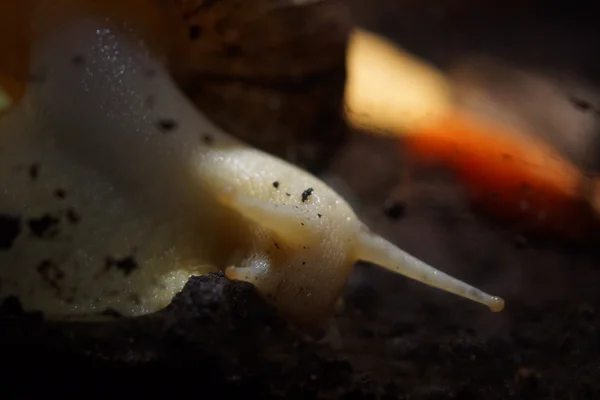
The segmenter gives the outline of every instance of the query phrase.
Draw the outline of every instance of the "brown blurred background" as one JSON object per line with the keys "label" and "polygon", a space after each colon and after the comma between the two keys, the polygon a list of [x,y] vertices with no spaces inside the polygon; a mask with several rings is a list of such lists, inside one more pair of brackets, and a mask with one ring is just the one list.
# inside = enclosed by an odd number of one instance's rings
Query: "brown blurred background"
{"label": "brown blurred background", "polygon": [[[464,89],[462,101],[473,106],[492,108],[498,116],[515,122],[559,147],[567,156],[580,165],[595,169],[600,168],[597,140],[598,126],[594,104],[598,104],[598,85],[600,78],[597,56],[600,45],[596,15],[590,6],[580,1],[503,1],[497,0],[475,1],[446,1],[442,0],[406,1],[380,0],[369,1],[351,0],[351,6],[359,23],[394,40],[405,49],[451,73]],[[573,97],[579,100],[580,107],[569,107]]]}
{"label": "brown blurred background", "polygon": [[[349,5],[359,23],[394,40],[398,45],[447,71],[458,90],[458,102],[465,107],[508,121],[555,145],[577,165],[600,173],[599,139],[600,73],[597,60],[600,48],[600,33],[592,7],[575,1],[509,0],[316,0],[315,13],[307,9],[297,12],[271,6],[303,3],[299,0],[172,0],[181,8],[205,10],[194,15],[183,15],[186,41],[192,33],[195,51],[189,72],[195,83],[189,89],[200,108],[231,133],[260,142],[261,147],[322,172],[325,179],[355,206],[358,214],[374,230],[426,262],[506,300],[506,310],[495,315],[482,306],[368,265],[358,266],[349,283],[345,310],[337,317],[345,347],[328,355],[347,364],[321,367],[327,372],[351,368],[356,381],[338,383],[339,388],[380,386],[372,393],[351,392],[345,399],[600,399],[598,356],[600,349],[600,258],[596,241],[573,246],[557,240],[538,240],[520,235],[471,212],[461,185],[441,171],[420,174],[410,187],[410,198],[388,212],[406,164],[394,139],[354,131],[348,136],[338,114],[343,86],[343,40],[350,26],[339,5]],[[192,353],[191,378],[183,378],[178,359],[157,372],[158,379],[147,378],[151,372],[141,364],[141,378],[132,378],[132,370],[117,373],[129,382],[165,382],[169,395],[186,381],[202,394],[206,383],[198,384],[197,367],[207,360]],[[325,374],[311,362],[305,374],[289,370],[298,360],[268,364],[266,388],[274,384],[301,389]],[[137,348],[141,361],[152,360],[148,348],[165,357],[171,347],[188,354],[188,349],[179,342],[169,348],[169,337],[150,343],[127,336],[115,342],[128,359],[135,359],[128,350]],[[45,375],[56,366],[55,357],[40,365]],[[45,385],[30,385],[32,367],[27,366],[26,384],[48,391]],[[298,393],[290,391],[285,398],[311,398]],[[193,319],[204,328],[204,322],[193,309]],[[310,355],[309,348],[299,346],[297,354]],[[268,336],[263,342],[278,344],[277,336]],[[255,316],[252,301],[245,312]],[[189,331],[188,321],[184,321],[180,331]],[[256,352],[255,342],[245,347],[251,352]],[[288,147],[289,136],[300,142]],[[290,352],[290,347],[281,346],[277,352]],[[250,333],[243,327],[238,334],[244,337]],[[71,389],[73,376],[64,374]],[[336,385],[333,378],[321,385]],[[233,378],[226,387],[236,387]],[[299,388],[289,384],[301,380]],[[215,337],[207,341],[212,348]]]}
{"label": "brown blurred background", "polygon": [[[387,36],[406,49],[447,71],[460,89],[459,101],[465,106],[513,122],[556,146],[570,159],[584,168],[599,171],[600,131],[598,121],[600,71],[596,60],[600,49],[600,37],[593,11],[575,2],[517,1],[434,1],[352,0],[350,3],[355,17],[361,25]],[[414,196],[404,209],[403,217],[397,221],[385,216],[385,204],[398,180],[398,172],[404,167],[401,158],[391,140],[356,134],[335,161],[335,169],[329,176],[330,182],[352,199],[366,220],[379,231],[422,259],[507,299],[507,310],[498,315],[449,296],[369,268],[364,276],[377,282],[375,286],[385,299],[381,303],[396,315],[414,309],[412,301],[430,299],[441,306],[453,309],[444,318],[462,320],[462,312],[477,314],[477,318],[468,318],[469,322],[490,333],[500,334],[510,327],[511,314],[526,305],[535,307],[557,302],[600,304],[598,256],[588,250],[567,248],[560,242],[537,242],[508,231],[471,213],[460,186],[442,173],[422,176],[413,190]],[[363,275],[357,274],[357,282],[362,282]]]}

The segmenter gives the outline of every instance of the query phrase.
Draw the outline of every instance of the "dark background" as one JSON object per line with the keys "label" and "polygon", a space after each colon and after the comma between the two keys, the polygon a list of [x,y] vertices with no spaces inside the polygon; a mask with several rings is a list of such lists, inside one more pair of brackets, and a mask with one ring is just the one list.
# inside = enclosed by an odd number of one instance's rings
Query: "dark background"
{"label": "dark background", "polygon": [[[299,398],[480,399],[600,399],[600,317],[595,314],[600,305],[600,272],[595,242],[576,245],[521,236],[470,212],[459,186],[444,174],[428,174],[417,181],[400,218],[390,218],[384,211],[404,163],[394,141],[353,131],[324,177],[353,203],[371,227],[416,256],[491,293],[505,297],[506,309],[497,315],[480,306],[369,266],[359,265],[348,285],[345,311],[337,318],[345,346],[338,351],[305,343],[287,330],[246,285],[232,284],[218,278],[193,281],[168,311],[133,323],[125,321],[110,327],[44,324],[36,316],[23,316],[14,302],[5,302],[0,356],[6,372],[0,383],[11,396],[30,394],[66,394],[90,397],[146,395],[209,397],[243,396]],[[493,106],[514,114],[576,162],[591,170],[598,169],[596,120],[593,101],[600,76],[598,58],[600,41],[595,14],[576,2],[529,1],[449,2],[434,1],[353,0],[351,4],[360,23],[391,37],[407,49],[449,71],[461,62],[469,68],[466,56],[485,55],[535,76],[539,73],[558,78],[554,99],[512,78],[497,80],[497,71],[474,68],[480,90],[491,94]],[[587,100],[592,108],[584,110],[568,99],[573,96]]]}

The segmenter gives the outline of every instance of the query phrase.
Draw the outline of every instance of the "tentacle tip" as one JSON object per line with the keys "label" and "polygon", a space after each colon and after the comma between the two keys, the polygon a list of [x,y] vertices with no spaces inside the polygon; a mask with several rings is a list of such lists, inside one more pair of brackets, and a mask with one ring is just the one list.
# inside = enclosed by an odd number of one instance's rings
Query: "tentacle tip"
{"label": "tentacle tip", "polygon": [[505,306],[505,300],[499,297],[493,296],[490,300],[488,304],[488,306],[492,312],[499,312],[503,310]]}
{"label": "tentacle tip", "polygon": [[244,277],[243,277],[241,273],[240,268],[233,266],[227,266],[224,271],[227,278],[227,279],[232,280],[243,280]]}

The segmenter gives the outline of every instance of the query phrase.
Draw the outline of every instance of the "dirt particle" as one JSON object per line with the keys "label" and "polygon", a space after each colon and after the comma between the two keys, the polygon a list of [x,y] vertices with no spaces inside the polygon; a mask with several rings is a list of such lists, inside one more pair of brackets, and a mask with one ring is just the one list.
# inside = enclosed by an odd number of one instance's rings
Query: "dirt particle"
{"label": "dirt particle", "polygon": [[38,218],[33,218],[28,220],[28,225],[29,229],[34,236],[41,238],[48,238],[56,236],[58,233],[58,225],[60,221],[59,219],[49,214],[45,214]]}
{"label": "dirt particle", "polygon": [[122,271],[126,276],[139,267],[138,263],[133,256],[129,256],[119,259],[115,259],[111,257],[106,257],[105,264],[106,270],[110,270],[113,267],[118,269]]}
{"label": "dirt particle", "polygon": [[57,198],[61,199],[65,199],[66,197],[66,191],[63,189],[62,189],[59,188],[54,191],[54,196]]}
{"label": "dirt particle", "polygon": [[322,214],[319,213],[317,214],[318,218],[322,218]]}
{"label": "dirt particle", "polygon": [[83,66],[85,63],[85,59],[83,55],[79,54],[75,54],[72,58],[71,60],[74,66]]}
{"label": "dirt particle", "polygon": [[302,202],[306,202],[308,200],[309,196],[311,196],[314,191],[314,189],[312,188],[308,188],[303,192],[301,196]]}
{"label": "dirt particle", "polygon": [[59,290],[60,287],[58,282],[64,278],[65,274],[53,261],[48,259],[44,259],[38,265],[36,269],[40,275],[44,282],[53,288]]}
{"label": "dirt particle", "polygon": [[6,250],[11,248],[14,242],[21,232],[21,217],[5,214],[0,214],[0,250]]}
{"label": "dirt particle", "polygon": [[393,200],[391,201],[387,201],[384,205],[383,209],[385,216],[392,220],[397,221],[404,217],[406,210],[406,205],[403,201]]}
{"label": "dirt particle", "polygon": [[164,133],[168,133],[173,131],[178,128],[178,123],[173,119],[169,118],[165,118],[158,121],[156,125],[160,131]]}
{"label": "dirt particle", "polygon": [[278,181],[274,181],[276,182],[272,182],[274,183],[272,184],[274,188],[277,188],[275,189],[279,188],[280,185]]}
{"label": "dirt particle", "polygon": [[37,163],[35,163],[31,165],[28,170],[28,173],[32,181],[34,181],[39,177],[39,173],[40,165]]}
{"label": "dirt particle", "polygon": [[204,144],[208,145],[212,145],[214,142],[214,136],[213,138],[210,134],[206,134],[206,133],[202,135],[202,140]]}
{"label": "dirt particle", "polygon": [[80,222],[81,218],[81,216],[73,209],[71,208],[67,210],[66,215],[67,220],[72,224],[76,224]]}

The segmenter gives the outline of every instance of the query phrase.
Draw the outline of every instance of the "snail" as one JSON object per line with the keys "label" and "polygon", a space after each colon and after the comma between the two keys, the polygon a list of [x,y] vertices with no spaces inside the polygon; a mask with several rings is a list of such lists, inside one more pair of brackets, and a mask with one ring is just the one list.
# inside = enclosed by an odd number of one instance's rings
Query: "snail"
{"label": "snail", "polygon": [[252,147],[231,136],[210,121],[186,97],[172,79],[164,60],[135,34],[105,18],[82,16],[51,30],[32,45],[31,73],[43,75],[43,82],[29,86],[22,100],[0,119],[0,273],[0,297],[18,296],[25,309],[41,310],[49,318],[86,318],[112,309],[124,316],[139,316],[165,308],[192,275],[224,270],[228,278],[250,282],[283,316],[298,325],[311,325],[330,317],[356,261],[362,260],[501,311],[505,302],[452,277],[415,258],[367,228],[344,199],[316,177],[287,162]]}

